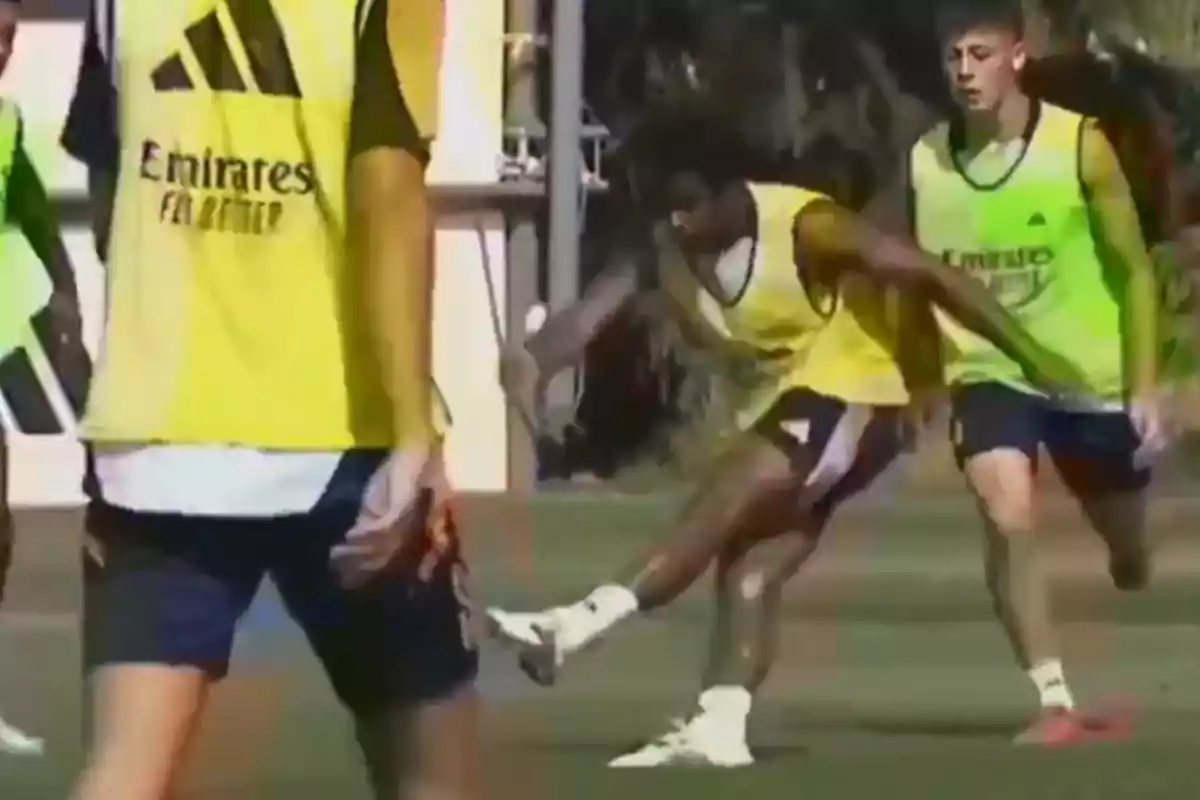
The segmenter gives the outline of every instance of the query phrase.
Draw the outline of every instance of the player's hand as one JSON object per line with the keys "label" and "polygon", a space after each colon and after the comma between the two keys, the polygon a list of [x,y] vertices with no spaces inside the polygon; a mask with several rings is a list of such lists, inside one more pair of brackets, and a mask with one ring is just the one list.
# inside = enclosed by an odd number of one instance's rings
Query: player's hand
{"label": "player's hand", "polygon": [[1167,449],[1169,437],[1162,412],[1162,405],[1156,397],[1148,395],[1134,400],[1130,403],[1128,411],[1131,423],[1140,443],[1133,457],[1135,465],[1140,468],[1148,467]]}
{"label": "player's hand", "polygon": [[419,447],[394,451],[378,469],[369,481],[356,522],[341,542],[331,550],[331,562],[342,584],[348,588],[359,588],[397,562],[407,551],[422,547],[435,492],[442,482],[442,463],[440,455],[434,447]]}

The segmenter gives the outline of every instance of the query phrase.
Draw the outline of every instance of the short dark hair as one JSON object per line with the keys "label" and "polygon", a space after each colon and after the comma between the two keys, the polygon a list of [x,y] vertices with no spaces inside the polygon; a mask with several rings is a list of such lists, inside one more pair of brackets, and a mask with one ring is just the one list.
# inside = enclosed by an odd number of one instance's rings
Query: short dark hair
{"label": "short dark hair", "polygon": [[936,19],[936,30],[940,42],[971,30],[982,28],[996,28],[1010,32],[1018,38],[1023,38],[1025,33],[1025,17],[1020,0],[946,0],[938,11]]}

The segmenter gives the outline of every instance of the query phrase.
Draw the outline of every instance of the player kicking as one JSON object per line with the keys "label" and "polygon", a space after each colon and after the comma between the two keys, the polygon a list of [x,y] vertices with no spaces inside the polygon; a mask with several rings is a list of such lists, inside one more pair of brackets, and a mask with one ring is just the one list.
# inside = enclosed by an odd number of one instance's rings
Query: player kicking
{"label": "player kicking", "polygon": [[[875,279],[926,292],[958,318],[1027,366],[1033,379],[1059,390],[1072,381],[1057,359],[1046,357],[977,282],[900,240],[881,234],[825,196],[802,188],[741,181],[732,151],[710,143],[720,138],[723,119],[679,118],[669,132],[646,137],[667,142],[676,166],[665,181],[665,208],[671,222],[658,227],[653,278],[699,340],[755,378],[743,385],[737,434],[684,508],[672,530],[622,578],[600,586],[579,602],[534,613],[488,610],[493,633],[517,647],[522,668],[539,683],[552,685],[564,660],[600,639],[623,620],[668,604],[696,580],[716,557],[734,562],[756,542],[799,528],[812,537],[834,506],[885,468],[900,449],[900,408],[909,400]],[[550,318],[539,332],[505,358],[504,378],[511,395],[528,398],[536,384],[580,356],[585,346],[645,282],[638,267],[649,253],[629,252],[595,280],[577,305]],[[710,763],[737,766],[752,760],[742,740],[733,733],[707,750]],[[726,718],[745,718],[748,696],[725,696]],[[715,738],[726,734],[719,725],[707,732]]]}
{"label": "player kicking", "polygon": [[1044,445],[1067,486],[1109,548],[1112,579],[1120,590],[1143,589],[1151,574],[1145,531],[1149,459],[1165,445],[1156,389],[1159,348],[1157,282],[1129,189],[1109,142],[1093,120],[1023,94],[1020,78],[1026,57],[1019,3],[996,0],[946,10],[940,24],[944,63],[960,113],[929,131],[910,152],[908,180],[916,235],[923,249],[943,254],[944,263],[977,277],[1041,345],[1068,358],[1086,379],[1087,402],[1067,404],[1040,395],[1013,360],[939,312],[952,405],[953,444],[986,526],[986,584],[1017,659],[1038,691],[1043,713],[1016,741],[1059,746],[1089,738],[1094,731],[1075,708],[1052,625],[1048,581],[1038,554],[1035,477],[1039,445]]}
{"label": "player kicking", "polygon": [[96,492],[89,505],[84,605],[85,655],[92,689],[90,754],[73,796],[79,800],[160,800],[174,796],[212,686],[227,670],[235,629],[264,577],[271,576],[290,615],[300,624],[352,720],[375,798],[477,798],[477,653],[465,631],[459,554],[451,522],[430,489],[442,480],[430,379],[432,269],[425,173],[435,113],[444,12],[438,0],[318,4],[95,0],[63,144],[90,167],[99,247],[108,251],[109,307],[103,347],[84,422],[84,436],[94,453]]}
{"label": "player kicking", "polygon": [[[20,232],[45,269],[52,285],[50,304],[32,320],[51,361],[72,373],[77,366],[86,365],[86,353],[83,349],[78,301],[74,275],[46,192],[25,148],[23,122],[17,105],[9,100],[0,100],[0,215]],[[4,430],[0,427],[0,599],[2,603],[15,543],[15,530],[8,502],[8,457]],[[0,0],[0,74],[4,74],[13,51],[20,18],[20,4],[11,0]],[[0,752],[17,755],[37,755],[43,753],[43,742],[0,718]],[[1,300],[6,325],[18,324],[24,330],[26,308],[18,307],[6,298]],[[0,348],[0,358],[11,355]],[[26,298],[18,296],[18,303]]]}
{"label": "player kicking", "polygon": [[[778,651],[780,589],[785,582],[813,553],[824,516],[817,513],[808,532],[799,530],[752,548],[740,561],[727,558],[718,561],[717,588],[717,612],[698,710],[662,736],[610,762],[614,767],[650,767],[682,762],[719,764],[726,761],[725,753],[746,753],[746,716],[755,692],[767,677]],[[940,367],[922,360],[921,355],[936,352],[936,336],[930,348],[927,334],[933,327],[931,319],[910,329],[900,343],[906,345],[907,356],[915,357],[923,374],[940,374]],[[905,226],[909,217],[908,202],[891,202],[892,212]],[[1075,716],[1072,730],[1082,736],[1090,731],[1090,722]],[[1040,737],[1026,735],[1018,741],[1040,741]],[[1111,732],[1111,728],[1096,728],[1095,734]],[[913,337],[923,326],[926,331]]]}

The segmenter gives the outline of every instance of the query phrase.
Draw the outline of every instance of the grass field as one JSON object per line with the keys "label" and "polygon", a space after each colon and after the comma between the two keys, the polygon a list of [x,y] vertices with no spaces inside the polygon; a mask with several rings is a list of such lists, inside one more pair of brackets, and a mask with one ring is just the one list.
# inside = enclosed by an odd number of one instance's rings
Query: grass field
{"label": "grass field", "polygon": [[[553,692],[531,688],[501,654],[486,650],[482,686],[490,702],[488,730],[493,798],[569,798],[653,797],[713,800],[735,791],[743,797],[904,798],[927,800],[1173,798],[1195,791],[1194,732],[1200,724],[1200,629],[1196,628],[1200,551],[1190,533],[1200,519],[1200,502],[1164,501],[1155,508],[1160,574],[1152,592],[1120,597],[1107,586],[1101,549],[1082,532],[1071,509],[1051,508],[1045,525],[1054,554],[1069,663],[1077,691],[1093,702],[1136,706],[1140,723],[1135,741],[1056,753],[1013,751],[1007,741],[1031,709],[1032,692],[1008,658],[979,581],[977,528],[962,498],[907,495],[861,503],[843,518],[816,568],[798,581],[790,603],[786,656],[754,718],[753,739],[763,764],[735,773],[688,770],[618,773],[603,769],[605,760],[690,707],[707,618],[706,584],[657,619],[633,626],[603,650],[580,661]],[[237,670],[223,686],[205,735],[190,797],[229,800],[301,800],[364,796],[344,724],[313,663],[267,592],[247,621]],[[15,720],[49,737],[50,753],[40,760],[0,759],[0,799],[62,798],[79,758],[77,515],[63,512],[24,513],[12,598],[0,622],[0,707]],[[590,499],[552,495],[530,504],[477,499],[466,507],[477,595],[488,602],[530,605],[573,597],[626,562],[672,514],[668,498]]]}

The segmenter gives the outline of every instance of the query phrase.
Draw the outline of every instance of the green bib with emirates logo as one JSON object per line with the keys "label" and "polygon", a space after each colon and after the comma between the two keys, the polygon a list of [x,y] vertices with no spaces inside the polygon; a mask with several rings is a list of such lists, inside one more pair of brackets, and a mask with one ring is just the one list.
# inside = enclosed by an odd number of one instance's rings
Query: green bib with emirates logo
{"label": "green bib with emirates logo", "polygon": [[[984,282],[999,300],[1045,346],[1076,364],[1097,399],[1116,399],[1123,395],[1122,303],[1127,289],[1125,275],[1106,275],[1092,230],[1080,174],[1080,140],[1084,120],[1080,115],[1043,102],[1038,108],[1020,150],[1008,155],[1001,167],[980,176],[956,163],[950,123],[942,123],[923,137],[910,153],[916,236],[923,248]],[[949,384],[999,382],[1034,393],[1020,366],[994,346],[939,311],[939,320],[946,342],[946,376]],[[983,153],[979,161],[996,154]]]}

